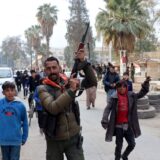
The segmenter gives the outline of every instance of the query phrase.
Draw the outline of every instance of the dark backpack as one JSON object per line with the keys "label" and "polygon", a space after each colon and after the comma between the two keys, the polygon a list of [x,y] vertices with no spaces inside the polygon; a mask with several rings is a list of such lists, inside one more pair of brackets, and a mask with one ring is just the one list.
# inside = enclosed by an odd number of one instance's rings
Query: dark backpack
{"label": "dark backpack", "polygon": [[45,110],[44,110],[42,114],[43,114],[42,121],[41,123],[43,124],[41,125],[44,133],[46,133],[44,134],[51,138],[54,138],[56,133],[56,126],[57,122],[56,124],[57,120],[56,122],[56,116],[55,116],[51,114]]}
{"label": "dark backpack", "polygon": [[[51,138],[54,138],[56,133],[57,118],[55,117],[58,117],[50,113],[43,107],[42,113],[42,117],[41,124],[43,131],[45,134],[46,135]],[[50,86],[46,85],[45,86],[49,93],[53,93],[53,90]],[[54,96],[55,96],[55,94],[51,94]]]}

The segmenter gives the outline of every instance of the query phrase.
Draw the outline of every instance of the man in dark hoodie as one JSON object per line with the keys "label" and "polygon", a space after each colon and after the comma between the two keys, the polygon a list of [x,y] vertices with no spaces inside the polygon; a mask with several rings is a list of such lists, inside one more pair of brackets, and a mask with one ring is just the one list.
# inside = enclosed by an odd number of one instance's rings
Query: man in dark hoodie
{"label": "man in dark hoodie", "polygon": [[20,71],[17,71],[16,74],[17,75],[15,79],[16,84],[17,88],[17,91],[20,92],[21,91],[22,77]]}
{"label": "man in dark hoodie", "polygon": [[[142,86],[141,90],[137,93],[132,92],[128,91],[126,81],[122,80],[117,83],[116,86],[116,91],[109,101],[107,106],[104,111],[103,116],[101,123],[103,128],[107,129],[105,141],[112,141],[112,136],[116,135],[116,137],[115,160],[120,160],[121,158],[124,160],[128,160],[128,157],[132,150],[134,149],[135,145],[135,138],[136,138],[141,135],[138,118],[137,111],[137,99],[142,98],[149,90],[149,85],[150,77],[147,77],[147,78],[142,85]],[[125,138],[128,144],[127,148],[126,149],[122,155],[121,154],[122,147],[123,143],[123,137]]]}
{"label": "man in dark hoodie", "polygon": [[107,104],[111,96],[116,90],[116,84],[120,79],[119,75],[115,72],[115,67],[110,63],[109,63],[107,72],[106,72],[104,77],[103,80],[104,87],[105,91],[107,94]]}
{"label": "man in dark hoodie", "polygon": [[29,81],[29,77],[28,72],[29,71],[25,70],[22,77],[22,81],[23,91],[24,99],[27,97],[28,93]]}

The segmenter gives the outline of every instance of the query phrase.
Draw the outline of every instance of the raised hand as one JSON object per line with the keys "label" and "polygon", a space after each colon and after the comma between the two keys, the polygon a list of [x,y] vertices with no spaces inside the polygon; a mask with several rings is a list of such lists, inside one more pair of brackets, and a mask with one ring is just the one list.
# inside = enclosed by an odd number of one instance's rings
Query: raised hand
{"label": "raised hand", "polygon": [[80,61],[84,61],[85,59],[85,53],[84,49],[80,49],[79,51],[75,53],[75,59],[79,59]]}
{"label": "raised hand", "polygon": [[72,75],[70,79],[69,80],[69,84],[70,88],[74,93],[77,89],[78,91],[78,89],[80,85],[80,80],[76,78],[72,78]]}
{"label": "raised hand", "polygon": [[151,77],[149,76],[147,76],[146,79],[146,81],[149,81],[147,82],[151,81]]}

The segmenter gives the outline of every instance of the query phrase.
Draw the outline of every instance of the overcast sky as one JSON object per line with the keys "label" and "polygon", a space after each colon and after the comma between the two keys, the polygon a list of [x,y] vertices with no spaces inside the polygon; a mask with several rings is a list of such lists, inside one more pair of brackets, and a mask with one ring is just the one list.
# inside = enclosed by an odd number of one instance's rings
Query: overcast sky
{"label": "overcast sky", "polygon": [[[51,47],[58,48],[66,47],[67,43],[64,37],[64,36],[66,32],[66,25],[65,20],[69,19],[69,15],[68,4],[67,0],[3,0],[5,1],[1,1],[0,10],[0,18],[1,22],[0,31],[0,42],[1,44],[2,40],[8,36],[15,36],[20,35],[23,39],[24,37],[24,31],[29,27],[32,25],[38,24],[37,20],[35,16],[37,12],[37,8],[45,3],[51,3],[52,5],[56,5],[59,11],[58,14],[58,22],[56,26],[54,27],[53,34],[51,40]],[[93,31],[94,36],[96,36],[96,33],[94,25],[95,23],[95,18],[98,12],[99,12],[99,8],[104,8],[104,1],[102,0],[86,0],[86,6],[89,12],[90,20]],[[101,46],[101,42],[97,42],[96,44],[97,48]]]}

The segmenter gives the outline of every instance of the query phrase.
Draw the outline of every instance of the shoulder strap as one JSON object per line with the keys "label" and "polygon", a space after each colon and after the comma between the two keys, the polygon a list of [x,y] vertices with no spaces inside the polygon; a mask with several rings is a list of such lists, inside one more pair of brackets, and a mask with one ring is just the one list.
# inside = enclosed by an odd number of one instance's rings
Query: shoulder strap
{"label": "shoulder strap", "polygon": [[51,93],[51,94],[55,100],[56,97],[55,92],[52,86],[46,85],[44,85],[49,93]]}

